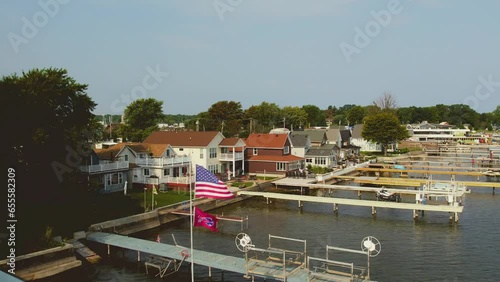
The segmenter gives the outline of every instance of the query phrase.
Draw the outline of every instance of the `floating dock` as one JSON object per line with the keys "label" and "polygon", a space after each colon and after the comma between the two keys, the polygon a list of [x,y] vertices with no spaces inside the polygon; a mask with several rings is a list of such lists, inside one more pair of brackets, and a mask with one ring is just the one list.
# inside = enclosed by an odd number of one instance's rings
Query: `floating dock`
{"label": "floating dock", "polygon": [[[141,256],[152,255],[196,264],[208,267],[209,274],[211,272],[211,268],[240,273],[247,278],[260,277],[277,279],[275,278],[285,275],[284,280],[291,282],[299,282],[314,281],[309,278],[317,277],[313,272],[303,265],[295,266],[286,262],[283,270],[283,265],[278,262],[249,260],[249,263],[243,258],[224,255],[195,249],[191,256],[189,248],[150,241],[121,235],[98,232],[87,234],[87,240],[107,245],[109,251],[111,246],[137,251],[138,255],[138,261],[140,261]],[[359,279],[348,278],[344,276],[326,273],[322,276],[326,280],[313,280],[316,281],[362,281]],[[280,253],[284,252],[277,250],[264,250],[268,252],[271,251]],[[258,275],[254,275],[250,273],[258,273]]]}
{"label": "floating dock", "polygon": [[454,219],[457,223],[459,213],[463,212],[463,206],[455,205],[431,205],[395,202],[384,201],[364,200],[339,198],[327,197],[309,196],[288,194],[278,193],[245,191],[239,191],[237,195],[247,195],[264,197],[267,199],[280,199],[285,200],[298,201],[299,207],[302,206],[302,202],[309,202],[333,204],[333,211],[337,213],[339,205],[346,205],[370,207],[372,208],[372,215],[376,215],[376,208],[388,208],[397,209],[412,210],[414,219],[418,219],[418,211],[446,212],[451,213],[450,219]]}

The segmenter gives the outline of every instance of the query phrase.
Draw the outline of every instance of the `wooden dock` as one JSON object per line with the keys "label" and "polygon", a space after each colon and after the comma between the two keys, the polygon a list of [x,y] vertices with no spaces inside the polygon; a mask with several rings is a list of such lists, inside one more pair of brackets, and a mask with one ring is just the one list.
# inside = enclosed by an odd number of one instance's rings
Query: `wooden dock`
{"label": "wooden dock", "polygon": [[358,168],[355,170],[363,172],[377,172],[381,173],[385,172],[402,173],[427,174],[432,174],[451,175],[455,175],[480,176],[485,176],[479,172],[456,171],[444,170],[426,170],[406,169],[384,168]]}
{"label": "wooden dock", "polygon": [[376,208],[388,208],[409,210],[413,210],[413,218],[418,218],[418,214],[417,211],[429,211],[453,213],[456,222],[458,219],[458,213],[463,212],[463,206],[453,205],[454,206],[446,205],[430,205],[407,203],[394,202],[351,199],[327,197],[308,196],[300,195],[278,193],[245,191],[239,191],[237,195],[247,195],[264,197],[267,199],[280,199],[285,200],[298,201],[300,207],[302,202],[310,202],[332,204],[334,205],[334,211],[338,211],[338,205],[346,205],[370,207],[372,208],[372,215],[376,215]]}
{"label": "wooden dock", "polygon": [[[138,252],[138,261],[143,256],[151,255],[168,258],[204,266],[208,267],[209,273],[212,268],[248,275],[250,269],[255,273],[260,273],[255,277],[273,278],[282,276],[285,271],[286,275],[286,281],[293,282],[304,282],[309,281],[309,270],[305,267],[295,267],[288,265],[284,271],[278,263],[266,263],[262,261],[254,262],[251,261],[247,264],[244,258],[230,256],[194,249],[191,256],[190,249],[186,247],[172,245],[141,239],[114,234],[99,232],[95,232],[87,235],[87,240],[107,245],[112,246],[132,250]],[[345,277],[330,273],[326,281],[344,281]],[[251,274],[246,278],[252,278]]]}
{"label": "wooden dock", "polygon": [[[349,180],[355,182],[355,183],[366,184],[385,186],[400,186],[415,187],[419,187],[427,183],[428,179],[404,178],[375,177],[367,177],[345,176],[335,176],[335,178],[340,179]],[[463,181],[455,181],[456,184],[464,185],[469,188],[473,187],[494,188],[500,188],[500,182],[485,182]],[[451,183],[452,181],[439,180],[433,182],[447,183]]]}

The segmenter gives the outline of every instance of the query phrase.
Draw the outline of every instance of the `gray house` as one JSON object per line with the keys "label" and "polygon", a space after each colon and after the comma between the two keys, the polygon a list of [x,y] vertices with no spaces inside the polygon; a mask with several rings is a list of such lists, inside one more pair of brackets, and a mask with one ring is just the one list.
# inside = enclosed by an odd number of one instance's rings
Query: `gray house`
{"label": "gray house", "polygon": [[306,152],[311,148],[311,141],[309,135],[299,134],[290,134],[291,147],[292,147],[291,151],[292,155],[293,155],[301,157],[305,157]]}
{"label": "gray house", "polygon": [[324,167],[331,169],[337,166],[337,160],[340,149],[337,145],[333,144],[325,144],[319,147],[313,147],[306,152],[305,156],[306,162],[306,166],[308,165]]}

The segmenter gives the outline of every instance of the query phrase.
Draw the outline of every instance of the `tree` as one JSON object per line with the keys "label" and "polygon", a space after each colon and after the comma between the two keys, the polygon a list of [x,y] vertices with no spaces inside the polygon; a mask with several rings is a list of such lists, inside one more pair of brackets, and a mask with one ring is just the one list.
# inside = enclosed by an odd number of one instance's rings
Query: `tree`
{"label": "tree", "polygon": [[369,116],[365,117],[365,122],[362,133],[363,138],[367,139],[367,140],[379,143],[382,145],[382,153],[386,156],[388,144],[392,142],[398,142],[405,139],[409,137],[408,132],[405,127],[401,126],[400,121],[394,113],[390,112],[383,111],[376,114]]}
{"label": "tree", "polygon": [[366,114],[365,112],[365,108],[361,106],[355,106],[347,111],[346,117],[348,121],[348,125],[349,124],[353,125],[362,123],[364,118]]}
{"label": "tree", "polygon": [[390,93],[389,92],[385,92],[382,97],[381,97],[372,103],[383,111],[394,111],[397,109],[397,105],[395,97]]}
{"label": "tree", "polygon": [[281,109],[274,103],[262,102],[261,104],[256,106],[252,106],[245,111],[246,117],[251,121],[252,125],[252,132],[269,132],[270,129],[282,119]]}
{"label": "tree", "polygon": [[301,107],[307,114],[307,126],[316,125],[325,125],[325,116],[323,111],[318,107],[314,105],[305,105]]}
{"label": "tree", "polygon": [[305,124],[305,123],[307,119],[307,113],[302,109],[298,107],[286,106],[282,108],[282,111],[284,126],[288,125],[289,129],[297,128],[301,125]]}
{"label": "tree", "polygon": [[[14,170],[16,191],[15,198],[17,206],[16,217],[22,224],[17,225],[16,253],[20,253],[40,247],[35,237],[44,232],[46,225],[58,226],[82,220],[76,216],[80,207],[73,205],[81,199],[77,196],[86,191],[79,181],[77,167],[84,164],[91,151],[90,145],[95,139],[100,126],[95,120],[92,111],[96,105],[86,93],[87,85],[76,82],[65,69],[50,68],[48,69],[33,69],[20,75],[14,74],[0,78],[0,104],[4,106],[1,114],[2,130],[9,137],[3,139],[5,153],[1,159],[3,168],[7,171],[8,166]],[[67,206],[73,206],[72,217],[64,218],[68,213]],[[56,228],[57,233],[62,231]]]}
{"label": "tree", "polygon": [[207,115],[207,130],[216,130],[222,132],[223,135],[229,137],[237,136],[237,134],[241,131],[243,123],[242,122],[244,115],[240,102],[230,101],[219,101],[211,106],[208,110]]}
{"label": "tree", "polygon": [[129,104],[125,110],[125,125],[122,129],[123,136],[128,140],[136,142],[141,142],[153,132],[159,130],[158,125],[163,119],[164,117],[162,110],[163,101],[160,101],[153,98],[148,98],[146,99],[139,99]]}

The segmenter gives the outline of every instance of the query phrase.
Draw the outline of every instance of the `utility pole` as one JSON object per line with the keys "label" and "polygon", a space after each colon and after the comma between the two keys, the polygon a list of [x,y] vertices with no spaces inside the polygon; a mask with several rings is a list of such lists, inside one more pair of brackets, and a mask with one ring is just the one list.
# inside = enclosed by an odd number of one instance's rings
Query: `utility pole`
{"label": "utility pole", "polygon": [[283,127],[284,129],[286,127],[285,123],[286,125],[285,121],[286,119],[284,116],[283,121]]}
{"label": "utility pole", "polygon": [[224,125],[224,121],[222,121],[222,124],[221,133],[223,133]]}

